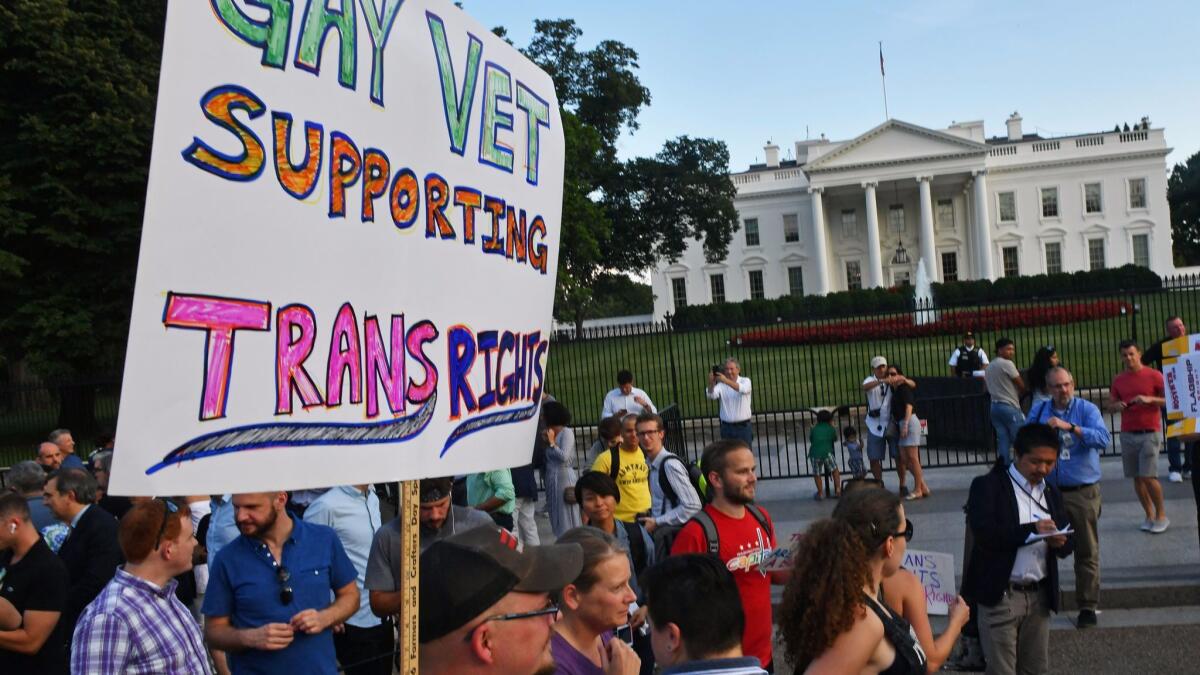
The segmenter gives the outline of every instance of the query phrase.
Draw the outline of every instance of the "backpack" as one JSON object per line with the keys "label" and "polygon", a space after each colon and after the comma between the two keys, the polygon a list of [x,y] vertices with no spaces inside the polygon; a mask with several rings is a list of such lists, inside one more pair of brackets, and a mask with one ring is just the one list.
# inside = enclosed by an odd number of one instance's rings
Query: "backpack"
{"label": "backpack", "polygon": [[[608,449],[610,456],[610,463],[609,476],[616,482],[619,472],[620,445]],[[643,459],[644,457],[644,450],[643,452]]]}
{"label": "backpack", "polygon": [[956,366],[956,373],[960,375],[969,374],[983,368],[982,359],[978,347],[969,350],[964,344],[958,347],[959,356]]}
{"label": "backpack", "polygon": [[666,467],[667,463],[673,460],[683,463],[688,480],[700,498],[702,504],[706,502],[707,483],[698,465],[693,463],[689,463],[672,453],[665,457],[659,472],[659,485],[667,502],[673,508],[679,505],[679,497],[667,477]]}
{"label": "backpack", "polygon": [[[707,546],[707,551],[710,555],[719,556],[719,532],[711,515],[703,509],[691,518],[701,526]],[[765,513],[754,504],[747,504],[745,508],[756,520],[761,528],[773,538],[774,533]]]}
{"label": "backpack", "polygon": [[641,525],[635,522],[616,521],[625,528],[629,543],[630,553],[633,563],[635,575],[639,575],[646,567],[648,562],[647,555],[647,551]]}

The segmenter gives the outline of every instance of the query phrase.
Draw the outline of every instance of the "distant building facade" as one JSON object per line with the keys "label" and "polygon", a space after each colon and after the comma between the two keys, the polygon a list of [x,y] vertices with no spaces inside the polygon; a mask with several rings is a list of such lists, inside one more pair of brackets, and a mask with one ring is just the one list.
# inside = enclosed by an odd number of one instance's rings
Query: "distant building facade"
{"label": "distant building facade", "polygon": [[927,260],[926,271],[934,282],[1073,271],[1138,264],[1165,276],[1173,271],[1170,217],[1166,194],[1168,152],[1163,128],[1151,128],[1146,120],[1127,130],[1051,138],[1022,133],[1022,118],[1015,113],[1008,119],[1006,136],[985,138],[983,121],[963,122],[939,131],[892,119],[849,141],[797,141],[794,160],[780,161],[778,146],[766,146],[766,162],[732,175],[740,224],[724,261],[708,264],[697,242],[676,263],[661,262],[652,273],[655,317],[659,319],[679,306],[910,284],[916,281],[918,260]]}

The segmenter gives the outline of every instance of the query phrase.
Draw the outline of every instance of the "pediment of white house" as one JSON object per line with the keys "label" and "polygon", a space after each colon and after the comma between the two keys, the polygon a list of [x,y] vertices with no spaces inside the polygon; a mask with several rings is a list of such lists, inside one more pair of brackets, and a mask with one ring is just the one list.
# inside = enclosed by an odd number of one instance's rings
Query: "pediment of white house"
{"label": "pediment of white house", "polygon": [[875,165],[882,166],[949,159],[984,157],[987,151],[987,145],[898,120],[890,120],[844,144],[839,148],[804,165],[803,170],[810,174],[856,169]]}

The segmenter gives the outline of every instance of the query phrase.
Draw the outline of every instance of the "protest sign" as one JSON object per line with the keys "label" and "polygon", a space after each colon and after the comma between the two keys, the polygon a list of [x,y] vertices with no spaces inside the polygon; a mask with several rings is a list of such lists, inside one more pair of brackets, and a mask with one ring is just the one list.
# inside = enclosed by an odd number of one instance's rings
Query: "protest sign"
{"label": "protest sign", "polygon": [[1200,433],[1200,333],[1173,339],[1162,344],[1162,370],[1164,377],[1165,394],[1168,423],[1167,437],[1180,437],[1187,440]]}
{"label": "protest sign", "polygon": [[949,615],[949,604],[956,599],[954,557],[950,554],[921,551],[909,548],[906,552],[902,567],[915,575],[923,586],[928,614]]}
{"label": "protest sign", "polygon": [[149,182],[110,489],[115,494],[189,494],[315,487],[457,474],[528,463],[544,381],[560,231],[564,142],[552,80],[516,50],[445,0],[356,0],[262,3],[191,0],[169,4]]}

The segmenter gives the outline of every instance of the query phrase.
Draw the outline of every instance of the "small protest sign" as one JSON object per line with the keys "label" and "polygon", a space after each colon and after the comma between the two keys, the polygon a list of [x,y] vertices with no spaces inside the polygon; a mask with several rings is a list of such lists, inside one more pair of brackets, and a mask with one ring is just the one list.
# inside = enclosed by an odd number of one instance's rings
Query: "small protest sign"
{"label": "small protest sign", "polygon": [[950,554],[920,551],[913,549],[907,549],[902,567],[916,575],[924,589],[928,614],[949,615],[949,604],[956,599],[954,557]]}
{"label": "small protest sign", "polygon": [[145,215],[110,488],[114,494],[168,495],[301,488],[458,474],[528,463],[544,384],[562,209],[563,136],[552,79],[508,44],[445,0],[356,0],[259,3],[199,0],[169,3]]}
{"label": "small protest sign", "polygon": [[1167,437],[1192,437],[1200,433],[1200,334],[1178,337],[1162,344],[1162,370],[1164,379],[1166,406],[1168,422]]}

